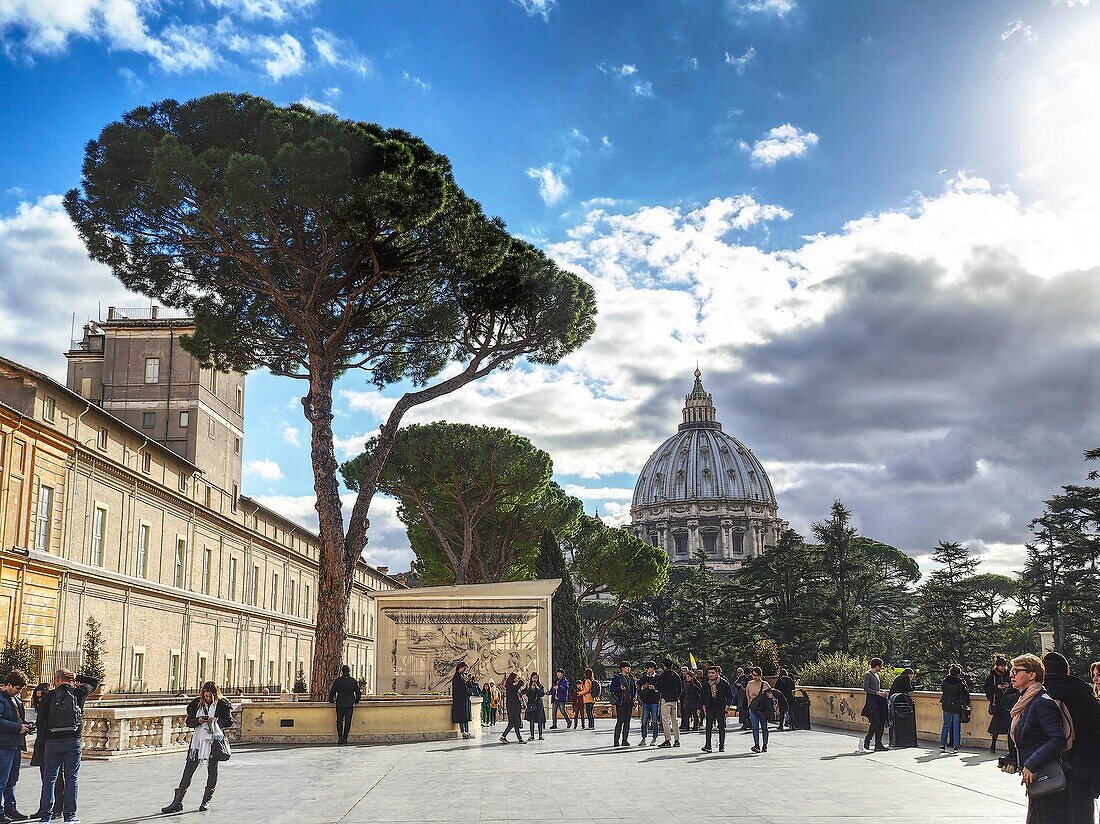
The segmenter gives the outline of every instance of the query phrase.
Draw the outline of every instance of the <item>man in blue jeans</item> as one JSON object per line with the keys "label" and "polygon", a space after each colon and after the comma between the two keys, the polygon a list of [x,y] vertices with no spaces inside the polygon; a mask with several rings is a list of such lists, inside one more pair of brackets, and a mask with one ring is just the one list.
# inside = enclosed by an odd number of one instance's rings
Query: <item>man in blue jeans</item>
{"label": "man in blue jeans", "polygon": [[639,678],[637,683],[642,712],[641,721],[642,740],[638,744],[645,747],[647,730],[651,730],[650,734],[652,738],[651,745],[656,745],[660,719],[659,709],[661,696],[657,682],[656,665],[655,661],[647,661],[645,665],[645,675]]}
{"label": "man in blue jeans", "polygon": [[26,683],[26,678],[20,670],[13,670],[0,683],[0,789],[3,795],[4,812],[0,817],[0,821],[18,821],[28,818],[17,811],[14,790],[19,777],[21,755],[26,735],[31,729],[25,722],[20,694]]}
{"label": "man in blue jeans", "polygon": [[[77,803],[78,778],[82,749],[83,708],[87,696],[99,686],[99,680],[91,676],[77,675],[71,671],[61,669],[54,674],[51,691],[45,695],[39,707],[37,724],[38,734],[45,736],[40,811],[49,811],[53,809],[55,785],[60,771],[64,769],[65,795],[63,807],[63,819],[66,824],[80,824],[76,813]],[[48,824],[50,817],[48,813],[41,819],[42,824]]]}

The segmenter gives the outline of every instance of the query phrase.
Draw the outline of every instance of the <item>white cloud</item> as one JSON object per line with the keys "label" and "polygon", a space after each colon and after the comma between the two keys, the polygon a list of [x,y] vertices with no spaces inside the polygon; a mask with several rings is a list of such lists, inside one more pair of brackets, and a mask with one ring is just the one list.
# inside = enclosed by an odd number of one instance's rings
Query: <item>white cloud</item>
{"label": "white cloud", "polygon": [[277,39],[266,37],[257,38],[254,42],[259,49],[267,52],[269,56],[262,60],[265,71],[272,80],[278,81],[286,77],[298,74],[302,71],[305,65],[305,52],[299,41],[290,34],[284,33]]}
{"label": "white cloud", "polygon": [[603,135],[600,139],[600,147],[602,151],[611,151],[613,148],[613,144],[607,135]]}
{"label": "white cloud", "polygon": [[301,446],[301,433],[299,428],[288,424],[284,424],[282,432],[282,437],[283,441],[290,445],[297,447]]}
{"label": "white cloud", "polygon": [[268,482],[273,482],[283,479],[284,475],[282,470],[278,463],[273,460],[267,459],[258,459],[247,462],[243,468],[246,475],[252,477]]}
{"label": "white cloud", "polygon": [[1038,39],[1038,35],[1030,25],[1025,25],[1021,19],[1017,19],[1010,22],[1000,36],[1001,40],[1004,41],[1017,35],[1022,39],[1028,42],[1036,42]]}
{"label": "white cloud", "polygon": [[1064,6],[1068,8],[1081,8],[1088,7],[1092,0],[1051,0],[1051,6],[1053,7]]}
{"label": "white cloud", "polygon": [[403,79],[418,88],[422,91],[426,92],[431,89],[431,84],[417,76],[411,75],[408,71],[403,71]]}
{"label": "white cloud", "polygon": [[555,164],[549,163],[544,166],[527,168],[526,173],[528,177],[537,181],[539,194],[546,205],[553,205],[559,202],[568,194],[569,190],[563,179],[571,173],[569,166],[559,166],[555,169]]}
{"label": "white cloud", "polygon": [[818,135],[787,123],[770,129],[764,137],[754,142],[751,147],[742,141],[742,148],[750,151],[750,156],[755,166],[773,166],[780,160],[805,156],[808,150],[819,142]]}
{"label": "white cloud", "polygon": [[549,20],[550,13],[558,6],[558,0],[512,0],[513,3],[521,8],[530,16],[541,16],[545,22]]}
{"label": "white cloud", "polygon": [[276,22],[282,22],[307,10],[315,4],[316,0],[207,0],[211,6],[223,12],[236,15],[246,20],[254,20],[261,19]]}
{"label": "white cloud", "polygon": [[321,114],[337,114],[338,112],[334,105],[342,93],[340,87],[330,87],[323,90],[320,100],[307,96],[303,96],[298,102],[308,107]]}
{"label": "white cloud", "polygon": [[744,53],[739,56],[726,52],[725,55],[725,63],[734,67],[736,71],[739,75],[744,74],[747,64],[753,60],[756,56],[756,49],[751,45]]}
{"label": "white cloud", "polygon": [[320,59],[325,64],[350,70],[364,77],[373,73],[373,65],[370,60],[360,55],[356,47],[351,41],[343,40],[327,30],[315,27],[312,32],[312,41]]}
{"label": "white cloud", "polygon": [[647,98],[652,98],[654,94],[652,83],[641,78],[635,64],[624,64],[618,65],[601,63],[597,65],[599,71],[613,77],[627,87],[633,96]]}
{"label": "white cloud", "polygon": [[732,7],[737,11],[751,13],[758,13],[783,18],[797,7],[795,0],[731,0]]}

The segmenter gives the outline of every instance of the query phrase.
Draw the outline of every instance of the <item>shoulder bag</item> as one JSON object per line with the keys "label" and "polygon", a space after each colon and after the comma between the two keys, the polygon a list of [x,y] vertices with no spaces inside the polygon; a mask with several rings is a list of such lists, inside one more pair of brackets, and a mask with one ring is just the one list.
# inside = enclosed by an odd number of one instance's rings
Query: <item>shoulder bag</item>
{"label": "shoulder bag", "polygon": [[1025,785],[1028,797],[1035,798],[1055,794],[1066,789],[1068,785],[1067,777],[1062,767],[1060,757],[1056,757],[1035,773],[1031,783]]}

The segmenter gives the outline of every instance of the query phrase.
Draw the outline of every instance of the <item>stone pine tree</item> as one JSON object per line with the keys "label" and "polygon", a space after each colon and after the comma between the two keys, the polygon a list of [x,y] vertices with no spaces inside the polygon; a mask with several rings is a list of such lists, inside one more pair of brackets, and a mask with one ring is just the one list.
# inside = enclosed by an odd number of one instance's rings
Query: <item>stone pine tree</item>
{"label": "stone pine tree", "polygon": [[[204,366],[245,372],[260,368],[301,382],[303,411],[308,424],[319,536],[319,569],[316,641],[311,682],[316,696],[338,671],[346,638],[348,605],[355,567],[366,545],[370,510],[379,477],[404,415],[414,407],[455,390],[517,360],[553,364],[585,342],[595,329],[593,288],[505,230],[456,184],[449,161],[408,132],[316,113],[298,104],[283,108],[253,96],[222,93],[182,103],[168,100],[131,110],[86,146],[80,186],[66,194],[66,206],[92,258],[107,265],[126,287],[193,314],[197,330],[181,342]],[[333,439],[333,384],[353,371],[379,390],[394,383],[406,387],[379,429],[378,441],[345,524]]]}
{"label": "stone pine tree", "polygon": [[828,519],[811,524],[812,532],[824,548],[825,555],[830,561],[833,582],[835,587],[837,614],[836,619],[836,646],[845,653],[850,649],[852,621],[852,609],[850,579],[851,557],[854,541],[857,536],[857,530],[851,526],[851,512],[839,499],[833,502]]}
{"label": "stone pine tree", "polygon": [[559,543],[553,532],[547,528],[543,533],[535,566],[535,576],[540,579],[560,578],[562,582],[552,598],[552,661],[555,669],[561,668],[572,681],[583,675],[586,663],[583,652],[583,639],[576,591]]}
{"label": "stone pine tree", "polygon": [[86,622],[85,632],[82,644],[82,653],[81,674],[95,678],[101,682],[105,676],[105,669],[103,658],[106,648],[106,644],[102,634],[101,624],[93,617],[89,616]]}

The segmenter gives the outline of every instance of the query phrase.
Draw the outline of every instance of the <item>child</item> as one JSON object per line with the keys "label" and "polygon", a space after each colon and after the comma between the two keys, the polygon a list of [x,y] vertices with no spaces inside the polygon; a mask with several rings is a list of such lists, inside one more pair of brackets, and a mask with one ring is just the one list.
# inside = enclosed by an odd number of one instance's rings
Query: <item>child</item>
{"label": "child", "polygon": [[500,692],[499,688],[495,682],[489,682],[487,691],[490,696],[490,727],[494,726],[497,722],[498,711],[500,700]]}
{"label": "child", "polygon": [[581,683],[578,683],[574,688],[572,694],[572,708],[574,714],[572,724],[573,728],[578,728],[578,725],[585,714],[585,707],[584,696],[580,690]]}
{"label": "child", "polygon": [[487,681],[482,688],[481,717],[481,726],[486,727],[490,726],[490,722],[492,710],[492,698],[490,685]]}

